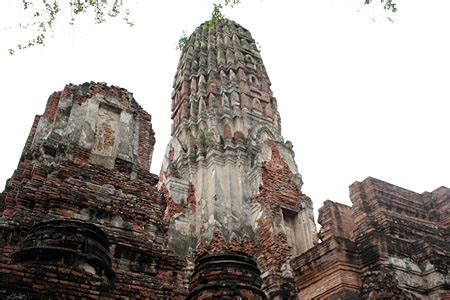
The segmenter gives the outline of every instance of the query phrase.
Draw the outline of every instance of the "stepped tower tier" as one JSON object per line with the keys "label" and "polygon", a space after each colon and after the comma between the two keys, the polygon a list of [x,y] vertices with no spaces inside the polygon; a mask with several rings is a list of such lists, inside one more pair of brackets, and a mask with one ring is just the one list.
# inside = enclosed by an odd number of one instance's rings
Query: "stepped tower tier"
{"label": "stepped tower tier", "polygon": [[127,297],[133,299],[184,299],[187,292],[181,276],[177,276],[184,268],[185,261],[167,249],[167,224],[162,221],[165,207],[157,187],[158,177],[149,171],[155,139],[150,115],[139,106],[132,93],[122,88],[101,83],[88,82],[80,85],[69,84],[61,91],[53,93],[48,100],[44,114],[36,116],[16,170],[0,195],[0,299],[65,299],[69,298],[82,299],[94,298],[111,299]]}
{"label": "stepped tower tier", "polygon": [[219,234],[224,242],[224,249],[228,249],[232,239],[243,240],[250,239],[257,248],[280,253],[280,261],[274,262],[266,257],[263,252],[255,254],[264,271],[278,269],[287,258],[304,252],[316,243],[316,235],[311,200],[301,192],[302,180],[296,165],[291,142],[285,142],[281,133],[280,118],[277,107],[277,102],[270,88],[271,84],[256,44],[248,30],[230,20],[223,20],[214,26],[204,23],[193,32],[182,52],[174,82],[172,97],[172,137],[166,151],[160,176],[159,187],[168,203],[164,218],[170,223],[169,244],[179,254],[186,255],[207,249],[215,235]]}

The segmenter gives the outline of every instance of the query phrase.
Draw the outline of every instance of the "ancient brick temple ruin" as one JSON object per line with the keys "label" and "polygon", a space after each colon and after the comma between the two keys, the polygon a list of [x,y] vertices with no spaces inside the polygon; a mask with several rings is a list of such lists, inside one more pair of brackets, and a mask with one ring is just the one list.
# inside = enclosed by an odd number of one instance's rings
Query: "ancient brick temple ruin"
{"label": "ancient brick temple ruin", "polygon": [[159,177],[149,172],[155,140],[150,115],[141,108],[130,93],[124,89],[99,83],[71,84],[50,96],[44,114],[36,117],[17,168],[0,196],[0,299],[82,299],[86,298],[155,299],[450,299],[449,255],[450,189],[441,187],[432,192],[418,194],[373,178],[351,184],[350,189],[351,207],[327,200],[319,212],[320,233],[316,232],[311,199],[301,192],[302,180],[294,159],[293,145],[282,138],[277,102],[272,93],[269,79],[254,41],[248,31],[232,21],[221,21],[214,27],[200,26],[194,31],[182,53],[175,78],[172,96],[172,132]]}

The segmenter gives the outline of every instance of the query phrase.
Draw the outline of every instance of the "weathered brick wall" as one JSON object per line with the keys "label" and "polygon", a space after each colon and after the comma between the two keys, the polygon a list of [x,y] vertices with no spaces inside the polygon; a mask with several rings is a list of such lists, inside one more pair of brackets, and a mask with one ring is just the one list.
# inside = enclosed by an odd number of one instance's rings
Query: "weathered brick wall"
{"label": "weathered brick wall", "polygon": [[354,225],[351,207],[338,203],[328,200],[324,202],[324,204],[319,210],[319,217],[318,221],[322,226],[319,233],[319,239],[324,240],[334,236],[339,237],[343,237],[348,239],[352,239],[352,233],[354,229]]}
{"label": "weathered brick wall", "polygon": [[261,246],[260,262],[265,269],[279,269],[281,265],[290,255],[290,247],[288,244],[286,235],[281,231],[277,232],[272,229],[279,226],[283,218],[283,207],[295,212],[299,210],[301,204],[298,200],[300,197],[300,190],[294,179],[294,176],[285,162],[281,158],[275,142],[269,140],[269,144],[272,150],[272,156],[271,160],[264,163],[262,167],[262,183],[260,188],[260,192],[252,201],[259,203],[271,213],[258,221],[257,234],[258,232],[258,242]]}
{"label": "weathered brick wall", "polygon": [[[0,248],[0,298],[11,296],[48,298],[52,297],[77,299],[84,298],[130,298],[183,299],[187,292],[184,274],[185,262],[167,249],[167,225],[162,221],[166,204],[156,187],[158,176],[149,173],[148,167],[154,142],[149,116],[123,90],[102,85],[90,84],[84,87],[68,86],[62,93],[64,97],[57,93],[51,96],[45,114],[47,123],[39,123],[42,118],[36,117],[17,169],[7,184],[5,190],[0,196],[0,227],[1,231]],[[80,105],[76,101],[88,101],[93,97],[99,97],[99,93],[118,98],[125,112],[132,116],[141,116],[137,130],[140,148],[135,151],[137,159],[131,157],[127,160],[115,157],[112,165],[96,164],[91,158],[93,152],[82,143],[77,145],[74,141],[65,135],[68,131],[58,123],[64,113],[69,125],[74,112],[61,112],[63,108],[55,99],[74,99],[73,105]],[[19,253],[25,239],[30,239],[29,233],[32,226],[48,220],[71,220],[95,225],[105,233],[108,241],[111,268],[115,275],[115,281],[105,280],[104,274],[92,271],[92,264],[79,262],[75,253],[71,256],[65,254],[69,240],[75,238],[71,232],[55,232],[62,237],[61,244],[54,251],[56,241],[52,241],[44,236],[31,252],[24,261],[13,261],[13,253]],[[39,140],[36,136],[38,131],[46,130],[50,128],[50,137],[56,133],[61,137],[57,142],[46,139]],[[47,263],[48,259],[46,252],[39,252],[39,246],[51,250],[65,258]],[[82,246],[77,250],[82,257],[92,257],[86,247]],[[90,96],[86,97],[80,89],[89,89]],[[110,133],[121,139],[115,131]],[[106,137],[103,142],[109,142]],[[52,147],[53,151],[45,148]]]}
{"label": "weathered brick wall", "polygon": [[361,284],[361,256],[353,240],[351,239],[354,228],[350,207],[327,200],[319,210],[319,222],[322,226],[318,236],[322,242],[298,257],[294,258],[291,264],[295,274],[295,280],[298,290],[298,295],[299,299],[359,299],[359,291]]}
{"label": "weathered brick wall", "polygon": [[448,266],[450,254],[450,246],[448,242],[448,203],[450,189],[442,187],[430,193],[418,194],[373,178],[368,178],[362,182],[357,182],[350,186],[350,196],[353,203],[352,208],[329,201],[325,202],[324,207],[320,209],[319,222],[323,226],[319,235],[322,242],[294,260],[292,264],[301,299],[339,299],[341,293],[346,293],[348,298],[355,297],[365,299],[445,299],[448,295],[449,285]]}
{"label": "weathered brick wall", "polygon": [[214,255],[207,255],[200,257],[196,260],[194,271],[189,286],[189,291],[188,300],[195,299],[209,300],[218,299],[243,299],[262,300],[267,299],[266,295],[261,289],[262,281],[260,276],[260,272],[255,261],[250,257],[244,253],[235,253],[229,253]]}
{"label": "weathered brick wall", "polygon": [[[441,226],[444,228],[449,229],[450,227],[450,194],[447,188],[443,187],[441,187],[437,189],[431,194],[431,199],[435,198],[436,205],[435,209],[440,212],[440,217],[439,221]],[[447,229],[447,234],[449,233]]]}
{"label": "weathered brick wall", "polygon": [[[370,177],[361,183],[357,182],[350,186],[350,195],[354,208],[354,220],[356,227],[355,235],[360,235],[375,228],[372,221],[376,220],[377,225],[385,232],[394,233],[402,237],[407,238],[419,237],[425,235],[436,235],[436,223],[439,222],[440,214],[436,209],[436,200],[432,198],[430,193],[419,194]],[[417,226],[395,226],[396,222],[402,222],[405,221]]]}
{"label": "weathered brick wall", "polygon": [[[296,251],[291,248],[296,248],[299,241],[294,241],[301,238],[300,232],[296,233],[294,228],[288,228],[293,231],[292,235],[294,240],[289,243],[288,238],[282,227],[288,227],[296,224],[288,224],[285,219],[292,214],[294,219],[301,208],[301,204],[299,200],[301,196],[301,192],[293,174],[290,170],[287,164],[280,155],[276,142],[272,141],[267,142],[272,152],[271,160],[263,163],[262,168],[262,179],[259,194],[254,197],[252,201],[261,205],[264,211],[264,216],[257,220],[257,227],[256,231],[257,239],[257,260],[262,269],[265,273],[263,277],[264,281],[264,288],[270,297],[292,297],[295,292],[295,286],[288,282],[282,272],[283,265],[289,260]],[[305,251],[301,247],[298,251]]]}

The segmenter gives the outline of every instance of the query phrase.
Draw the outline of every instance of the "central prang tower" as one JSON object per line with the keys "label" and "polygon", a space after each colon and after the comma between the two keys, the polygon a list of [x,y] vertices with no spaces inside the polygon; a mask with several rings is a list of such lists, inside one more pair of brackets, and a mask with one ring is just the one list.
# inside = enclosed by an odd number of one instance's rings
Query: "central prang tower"
{"label": "central prang tower", "polygon": [[288,260],[294,256],[304,252],[316,243],[316,233],[311,199],[301,192],[302,180],[296,166],[292,144],[282,138],[277,102],[270,88],[270,82],[257,47],[249,31],[232,21],[224,20],[212,26],[207,22],[198,27],[192,34],[182,52],[174,82],[172,97],[172,137],[167,148],[162,167],[159,186],[167,203],[164,219],[169,223],[169,246],[179,254],[194,258],[203,254],[243,252],[255,259],[263,273],[264,289],[270,294],[285,284],[289,274]]}

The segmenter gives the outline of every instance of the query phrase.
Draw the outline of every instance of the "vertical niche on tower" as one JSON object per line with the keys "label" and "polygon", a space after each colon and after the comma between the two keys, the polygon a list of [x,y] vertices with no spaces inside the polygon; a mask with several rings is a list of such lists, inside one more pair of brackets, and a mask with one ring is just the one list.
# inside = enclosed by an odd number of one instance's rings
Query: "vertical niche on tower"
{"label": "vertical niche on tower", "polygon": [[283,221],[285,228],[288,232],[287,236],[288,238],[288,242],[292,248],[294,255],[298,255],[304,252],[305,248],[304,242],[301,238],[302,234],[302,230],[298,212],[286,208],[282,208]]}
{"label": "vertical niche on tower", "polygon": [[101,103],[100,103],[97,114],[94,138],[90,161],[97,164],[102,164],[106,167],[113,168],[115,160],[117,156],[118,138],[120,116],[121,110],[115,107]]}

